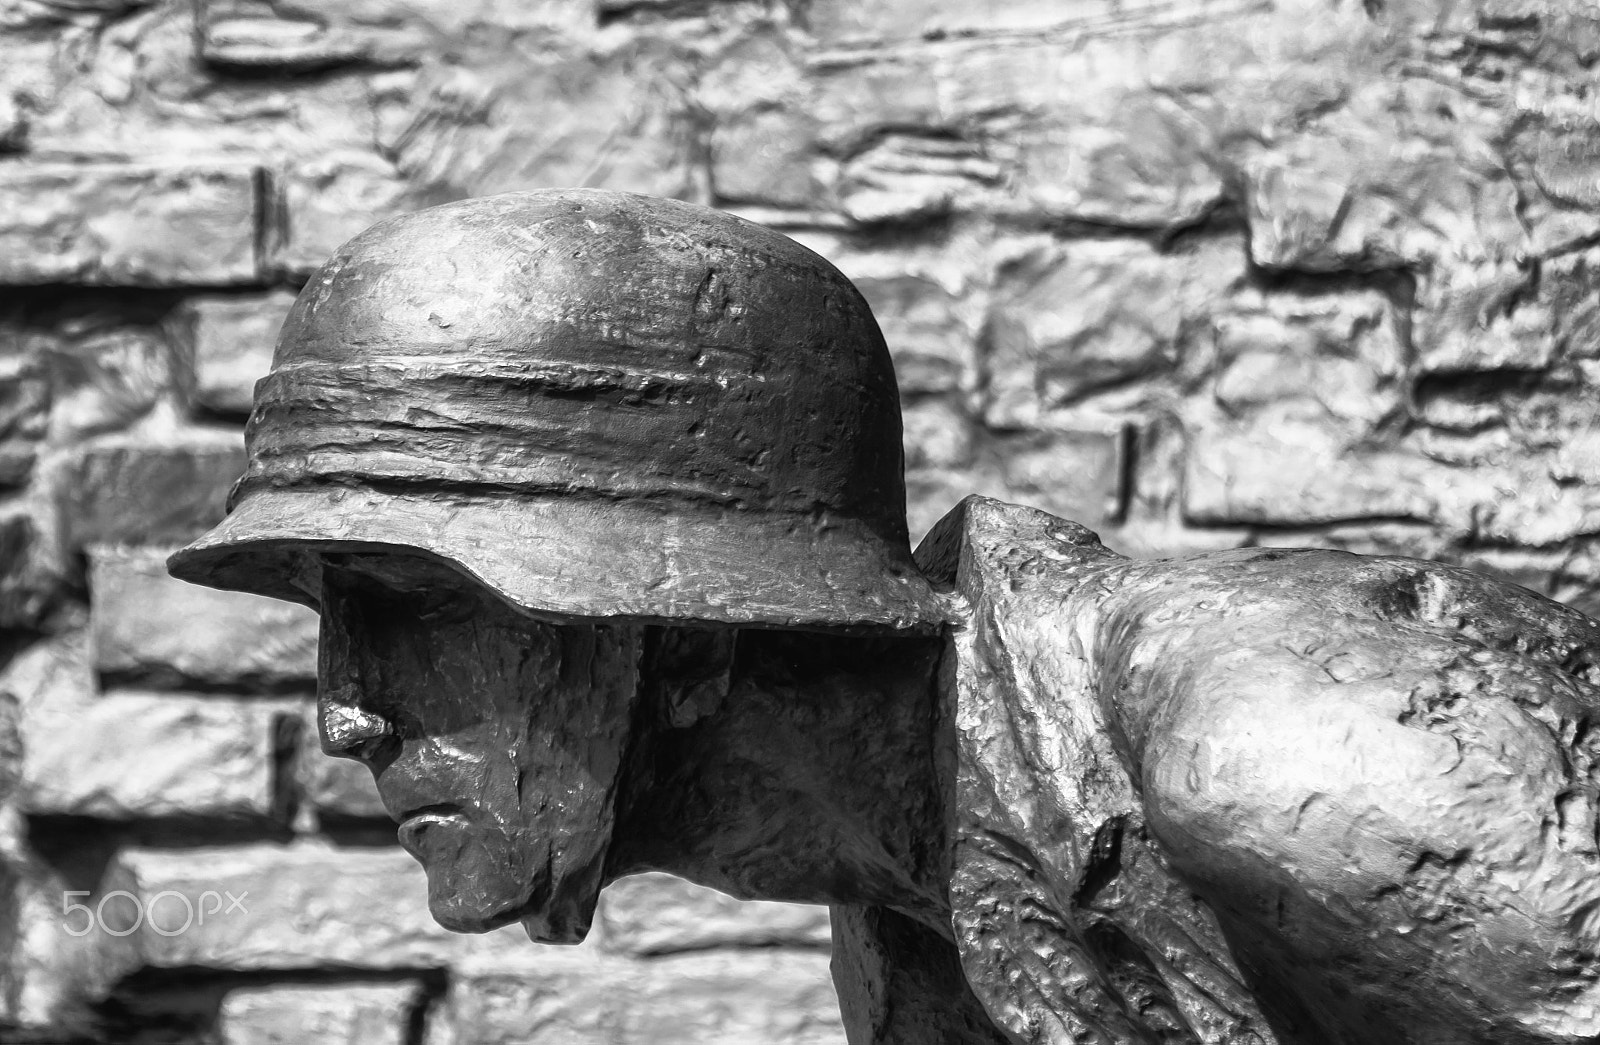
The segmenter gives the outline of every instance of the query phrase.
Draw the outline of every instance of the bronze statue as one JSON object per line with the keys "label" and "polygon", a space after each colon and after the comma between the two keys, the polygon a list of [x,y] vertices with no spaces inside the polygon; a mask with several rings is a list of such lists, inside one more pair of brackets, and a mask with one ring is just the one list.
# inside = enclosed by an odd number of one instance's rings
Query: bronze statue
{"label": "bronze statue", "polygon": [[746,897],[833,904],[836,978],[852,1042],[1200,1043],[1334,1045],[1600,1041],[1600,881],[1595,670],[1600,624],[1529,592],[1435,563],[1320,551],[1251,550],[1148,562],[1116,556],[1083,527],[1022,507],[969,498],[911,554],[905,529],[898,402],[889,356],[864,300],[829,263],[769,229],[683,203],[576,189],[512,194],[447,205],[379,224],[341,249],[300,293],[249,423],[250,464],[222,526],[171,560],[178,577],[291,599],[321,609],[321,721],[324,749],[368,764],[405,845],[428,870],[432,913],[449,928],[478,932],[519,919],[535,941],[581,940],[606,880],[661,869]]}

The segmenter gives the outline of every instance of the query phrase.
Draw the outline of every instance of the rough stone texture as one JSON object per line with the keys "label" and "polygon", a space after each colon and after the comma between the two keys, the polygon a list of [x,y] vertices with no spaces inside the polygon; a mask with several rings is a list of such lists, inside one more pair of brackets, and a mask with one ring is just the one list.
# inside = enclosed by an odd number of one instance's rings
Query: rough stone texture
{"label": "rough stone texture", "polygon": [[135,322],[93,299],[63,315],[46,315],[23,330],[24,348],[40,355],[52,391],[45,448],[71,452],[90,436],[124,432],[156,415],[164,405],[178,403],[188,382],[169,338],[160,327],[143,322],[144,314]]}
{"label": "rough stone texture", "polygon": [[621,189],[671,197],[702,195],[705,174],[694,165],[702,148],[695,134],[698,116],[684,90],[682,63],[687,55],[673,54],[666,42],[609,35],[582,47],[576,41],[539,50],[536,58],[503,54],[469,67],[431,68],[419,74],[410,91],[393,140],[393,159],[401,174],[431,201],[541,186],[580,185]]}
{"label": "rough stone texture", "polygon": [[1440,482],[1421,483],[1422,473],[1440,474],[1441,468],[1418,456],[1410,482],[1395,482],[1390,472],[1400,462],[1371,436],[1403,413],[1402,350],[1381,295],[1365,294],[1281,297],[1213,319],[1207,340],[1210,397],[1191,402],[1184,509],[1190,519],[1202,522],[1254,522],[1281,526],[1342,521],[1349,518],[1409,516],[1442,491]]}
{"label": "rough stone texture", "polygon": [[60,282],[146,286],[243,283],[259,278],[255,247],[259,209],[256,169],[244,163],[203,166],[8,164],[0,167],[0,283],[21,285]]}
{"label": "rough stone texture", "polygon": [[1102,224],[1125,228],[1170,228],[1196,223],[1224,200],[1224,184],[1209,156],[1205,130],[1191,110],[1147,88],[1149,56],[1141,48],[1098,41],[1086,48],[1069,36],[1058,42],[1021,43],[1007,47],[989,42],[827,57],[817,62],[814,112],[820,123],[819,146],[844,160],[835,187],[847,215],[864,222],[907,222],[963,211]]}
{"label": "rough stone texture", "polygon": [[[640,964],[598,957],[509,975],[489,973],[463,977],[453,984],[440,1012],[430,1021],[427,1045],[746,1045],[755,1041],[777,1045],[839,1045],[845,1040],[834,994],[826,975],[826,955],[756,951],[675,956]],[[624,991],[629,999],[625,1006],[613,1002]]]}
{"label": "rough stone texture", "polygon": [[599,912],[606,949],[641,957],[732,946],[755,947],[793,945],[827,948],[831,940],[827,907],[759,901],[739,902],[721,893],[665,874],[651,873],[626,878],[612,884],[603,895]]}
{"label": "rough stone texture", "polygon": [[105,675],[162,682],[185,681],[241,688],[301,683],[310,688],[316,677],[318,619],[314,611],[278,600],[186,584],[169,577],[164,564],[171,547],[140,548],[95,546],[89,550],[89,578],[96,667]]}
{"label": "rough stone texture", "polygon": [[[1049,511],[1099,527],[1115,526],[1122,514],[1131,442],[1124,428],[1108,428],[1003,434],[985,433],[986,438],[963,439],[960,427],[941,427],[908,456],[908,509],[911,533],[921,536],[948,510],[951,499],[975,493],[1037,505]],[[936,402],[921,404],[909,413],[908,432],[918,435],[951,407]]]}
{"label": "rough stone texture", "polygon": [[290,986],[236,989],[227,994],[217,1021],[221,1045],[301,1045],[312,1041],[329,1045],[406,1045],[410,1010],[421,1002],[421,990],[416,983],[400,982],[395,984]]}
{"label": "rough stone texture", "polygon": [[388,823],[388,815],[377,792],[370,771],[364,766],[351,760],[327,756],[318,749],[314,712],[308,717],[307,728],[302,734],[308,739],[299,762],[299,785],[302,800],[326,819],[370,819]]}
{"label": "rough stone texture", "polygon": [[176,543],[192,538],[223,517],[227,491],[244,469],[244,447],[238,432],[194,428],[153,438],[148,435],[109,438],[81,448],[59,479],[62,521],[68,544],[79,548],[95,543]]}
{"label": "rough stone texture", "polygon": [[0,1027],[20,1030],[20,1036],[8,1037],[8,1041],[30,1042],[90,1037],[95,1029],[88,1005],[104,997],[119,979],[137,967],[137,955],[126,939],[97,931],[74,935],[85,927],[83,913],[74,912],[69,923],[63,920],[63,896],[81,886],[42,860],[8,854],[5,866],[8,894],[6,963],[0,989]]}
{"label": "rough stone texture", "polygon": [[1106,399],[1111,409],[1124,412],[1161,391],[1190,348],[1192,328],[1206,320],[1245,274],[1240,242],[1215,240],[1190,253],[1163,253],[1142,242],[1090,240],[1016,259],[1002,275],[998,298],[989,314],[985,360],[986,422],[994,428],[1037,428]]}
{"label": "rough stone texture", "polygon": [[281,811],[275,793],[274,755],[281,742],[281,721],[294,710],[278,701],[142,692],[113,692],[73,705],[33,709],[26,722],[23,807],[27,812],[124,820],[144,817],[185,816],[267,818]]}
{"label": "rough stone texture", "polygon": [[46,433],[49,414],[51,388],[42,358],[14,343],[5,345],[5,354],[0,357],[0,488],[23,485],[31,473],[39,443]]}
{"label": "rough stone texture", "polygon": [[291,0],[202,0],[197,4],[200,56],[210,63],[238,70],[314,71],[347,64],[378,66],[416,63],[448,46],[453,38],[477,25],[524,29],[581,25],[584,5],[542,0],[521,4],[504,0],[390,0],[319,3]]}
{"label": "rough stone texture", "polygon": [[[291,970],[324,966],[348,969],[382,970],[439,967],[462,955],[515,963],[534,948],[516,926],[482,937],[456,935],[439,927],[427,913],[425,876],[414,860],[396,847],[342,849],[309,843],[178,850],[128,849],[120,853],[104,880],[105,890],[124,889],[147,902],[164,891],[175,891],[196,904],[196,922],[182,933],[187,908],[175,901],[158,907],[154,925],[147,919],[130,938],[137,944],[141,965],[152,968],[206,967],[234,971]],[[199,921],[199,902],[206,891],[224,894],[222,909]],[[243,899],[237,908],[225,899],[228,895]]]}
{"label": "rough stone texture", "polygon": [[[1600,698],[1586,676],[1600,621],[1458,567],[1321,550],[1244,549],[1148,562],[1108,552],[1087,529],[1031,509],[971,498],[925,544],[922,561],[955,582],[973,609],[953,669],[957,757],[950,884],[957,946],[974,991],[1017,1041],[1041,1043],[1089,1036],[1129,1042],[1175,1037],[1245,1042],[1560,1041],[1596,1033],[1600,1004],[1567,989],[1569,956],[1594,950],[1584,917],[1593,883],[1593,810],[1586,805],[1545,826],[1540,810],[1557,807],[1594,757],[1582,732],[1525,727],[1525,714],[1584,717]],[[1113,968],[1130,960],[1145,968],[1140,994],[1098,986],[1134,980]],[[1520,941],[1513,954],[1498,947],[1509,918]],[[1437,858],[1421,859],[1411,839],[1427,835]],[[1091,910],[1095,928],[1069,935],[1054,927],[1081,923]],[[1080,758],[1039,758],[1063,745],[1083,750]],[[1437,918],[1441,895],[1453,914]]]}
{"label": "rough stone texture", "polygon": [[[1097,29],[1153,21],[1166,12],[1156,5],[1127,5],[1108,0],[1091,0],[1066,7],[1051,0],[1019,0],[1007,3],[973,3],[956,0],[932,0],[916,4],[857,5],[845,0],[818,0],[811,8],[811,26],[822,42],[832,46],[853,46],[921,40],[935,41],[953,36],[1040,35],[1067,30]],[[1225,13],[1231,5],[1202,1],[1182,6],[1181,12],[1192,17],[1211,9]]]}
{"label": "rough stone texture", "polygon": [[0,629],[30,629],[37,626],[60,596],[63,583],[61,565],[38,514],[27,504],[10,503],[0,507]]}
{"label": "rough stone texture", "polygon": [[[904,0],[877,4],[523,0],[0,0],[0,648],[4,686],[42,751],[69,753],[130,819],[161,813],[108,776],[138,740],[177,770],[267,742],[249,695],[305,684],[308,632],[242,604],[163,586],[152,550],[117,558],[99,545],[171,545],[213,522],[242,463],[239,424],[289,294],[347,234],[394,211],[485,192],[583,183],[735,206],[817,248],[860,285],[887,336],[902,388],[913,535],[971,492],[1031,503],[1098,528],[1112,548],[1149,555],[1246,545],[1309,545],[1457,561],[1593,610],[1600,605],[1600,446],[1593,405],[1600,382],[1600,194],[1593,174],[1600,131],[1587,90],[1600,54],[1600,20],[1591,6],[1559,0],[1355,3],[1182,0],[1172,3]],[[28,856],[30,816],[0,794],[0,1038],[110,1040],[86,1015],[139,960],[131,938],[64,936],[61,891],[97,884],[63,876],[104,840]],[[791,924],[763,907],[741,916],[698,889],[620,883],[603,996],[616,1034],[641,1026],[628,1005],[666,1021],[667,976]],[[281,767],[304,832],[365,831],[379,811],[364,769],[317,754],[302,724],[298,765]],[[262,858],[293,898],[326,885],[328,905],[347,902],[325,860]],[[513,986],[469,988],[460,954],[420,946],[455,1010]],[[139,675],[149,723],[109,726],[130,693],[99,694],[95,663],[111,676]],[[264,980],[323,968],[315,942],[254,958]],[[99,710],[59,719],[60,739],[35,724],[68,691]],[[381,924],[421,915],[420,901],[372,913],[372,889],[347,900]],[[188,956],[203,969],[247,959],[238,940]],[[156,731],[206,706],[190,743]],[[632,955],[706,947],[675,965]],[[773,942],[778,957],[815,942],[802,935]],[[511,1000],[484,1027],[515,1027]]]}
{"label": "rough stone texture", "polygon": [[282,232],[283,240],[272,260],[284,272],[304,277],[315,271],[340,245],[381,219],[416,208],[407,202],[407,184],[388,163],[367,153],[327,157],[294,166],[281,177],[286,219]]}
{"label": "rough stone texture", "polygon": [[207,411],[241,417],[249,413],[255,382],[268,372],[279,328],[295,297],[284,289],[260,294],[194,296],[185,301],[174,319],[175,335],[192,367],[194,404]]}

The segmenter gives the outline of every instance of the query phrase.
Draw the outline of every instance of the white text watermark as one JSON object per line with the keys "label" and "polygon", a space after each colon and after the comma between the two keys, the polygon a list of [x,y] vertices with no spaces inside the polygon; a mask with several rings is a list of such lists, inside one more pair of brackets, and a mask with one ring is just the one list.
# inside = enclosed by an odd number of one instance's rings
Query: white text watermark
{"label": "white text watermark", "polygon": [[229,891],[205,890],[193,898],[176,890],[164,890],[145,899],[125,890],[115,890],[104,894],[94,906],[75,901],[92,895],[88,889],[63,892],[62,907],[67,933],[79,938],[97,930],[111,936],[122,937],[130,935],[144,925],[160,936],[179,936],[193,927],[204,925],[207,918],[248,913],[244,903],[249,891],[236,894]]}

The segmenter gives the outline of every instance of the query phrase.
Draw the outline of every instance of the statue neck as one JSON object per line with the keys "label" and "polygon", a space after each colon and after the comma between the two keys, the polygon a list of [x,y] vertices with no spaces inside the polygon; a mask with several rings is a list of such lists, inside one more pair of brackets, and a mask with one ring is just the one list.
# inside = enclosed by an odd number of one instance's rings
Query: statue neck
{"label": "statue neck", "polygon": [[610,878],[646,870],[668,871],[743,898],[891,906],[919,914],[946,915],[945,782],[952,779],[954,748],[938,691],[938,671],[944,640],[937,638],[851,638],[790,631],[746,630],[738,634],[725,697],[690,723],[660,707],[643,707],[644,725],[625,772],[607,870]]}

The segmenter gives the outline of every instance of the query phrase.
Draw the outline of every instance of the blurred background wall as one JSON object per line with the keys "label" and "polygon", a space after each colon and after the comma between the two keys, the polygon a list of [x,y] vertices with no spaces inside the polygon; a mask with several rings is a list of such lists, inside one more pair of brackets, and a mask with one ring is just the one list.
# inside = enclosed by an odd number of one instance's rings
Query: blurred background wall
{"label": "blurred background wall", "polygon": [[461,196],[552,185],[610,186],[715,204],[780,227],[835,261],[872,300],[900,369],[914,535],[971,491],[1023,501],[1090,524],[1113,546],[1140,556],[1253,544],[1311,544],[1457,560],[1592,609],[1600,566],[1600,435],[1594,423],[1600,368],[1594,269],[1600,262],[1600,141],[1590,84],[1600,39],[1594,6],[1567,0],[164,0],[0,0],[0,888],[0,1037],[7,1041],[466,1043],[837,1042],[823,910],[735,903],[667,878],[633,879],[609,891],[594,942],[577,950],[533,948],[511,933],[458,938],[431,927],[412,862],[396,849],[359,769],[322,758],[308,720],[316,630],[305,612],[168,581],[162,555],[215,521],[242,459],[241,422],[294,289],[337,244],[380,217]]}

